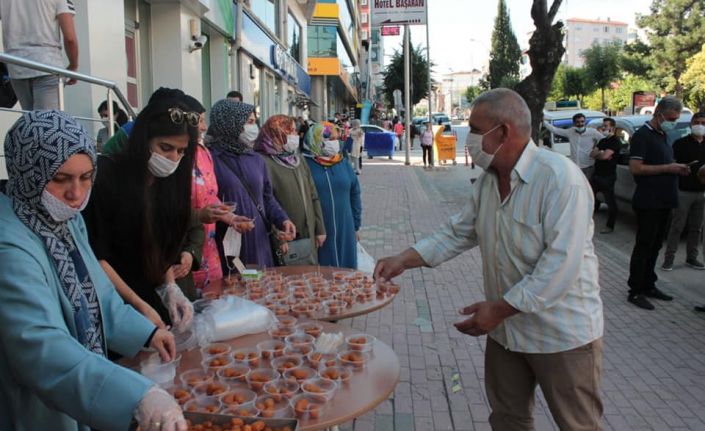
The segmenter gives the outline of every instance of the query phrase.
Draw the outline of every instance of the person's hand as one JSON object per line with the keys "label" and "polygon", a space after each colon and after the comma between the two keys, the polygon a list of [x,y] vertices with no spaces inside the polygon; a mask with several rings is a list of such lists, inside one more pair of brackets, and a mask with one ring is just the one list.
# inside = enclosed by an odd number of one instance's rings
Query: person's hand
{"label": "person's hand", "polygon": [[221,204],[212,204],[198,210],[198,217],[200,222],[204,224],[211,224],[217,221],[222,221],[223,217],[230,214],[229,208]]}
{"label": "person's hand", "polygon": [[356,231],[355,234],[356,241],[359,242],[361,237],[360,232],[358,231]]}
{"label": "person's hand", "polygon": [[286,235],[286,240],[289,241],[295,239],[297,231],[296,232],[296,227],[293,222],[289,220],[285,220],[282,224],[283,230]]}
{"label": "person's hand", "polygon": [[280,246],[280,249],[283,254],[287,254],[289,249],[288,244],[287,242],[283,242]]}
{"label": "person's hand", "polygon": [[[77,83],[77,80],[75,79],[67,79],[63,82],[66,86],[73,85]],[[69,64],[66,69],[74,72],[78,70],[78,65],[70,64]]]}
{"label": "person's hand", "polygon": [[684,164],[678,163],[670,163],[667,168],[668,172],[674,174],[684,176],[690,175],[691,171],[689,166]]}
{"label": "person's hand", "polygon": [[377,262],[374,271],[374,279],[381,282],[388,281],[402,273],[406,268],[403,259],[401,255],[394,256],[388,257],[382,259]]}
{"label": "person's hand", "polygon": [[484,301],[473,304],[460,310],[460,315],[470,315],[470,318],[460,322],[453,323],[457,330],[468,335],[475,336],[479,336],[484,335],[496,328],[502,321],[519,312],[504,300],[497,301]]}
{"label": "person's hand", "polygon": [[237,232],[242,233],[246,233],[250,231],[255,228],[254,220],[249,218],[245,216],[238,215],[230,213],[223,217],[223,222],[234,228]]}
{"label": "person's hand", "polygon": [[172,333],[165,329],[157,329],[150,341],[149,346],[158,352],[163,362],[168,362],[172,360],[176,357],[176,348],[174,336]]}
{"label": "person's hand", "polygon": [[703,165],[697,172],[697,176],[700,182],[704,184],[705,184],[705,165]]}
{"label": "person's hand", "polygon": [[192,268],[193,262],[193,257],[190,252],[183,251],[181,255],[180,263],[178,265],[174,265],[173,268],[174,276],[176,279],[180,279],[188,275]]}
{"label": "person's hand", "polygon": [[194,312],[192,303],[187,299],[177,284],[173,283],[169,283],[157,289],[157,292],[168,311],[174,329],[178,332],[182,332],[188,328],[192,321]]}
{"label": "person's hand", "polygon": [[318,235],[315,237],[316,245],[319,249],[320,248],[322,247],[326,240],[327,236],[325,235]]}
{"label": "person's hand", "polygon": [[162,389],[155,385],[149,388],[138,405],[134,415],[139,425],[140,431],[187,431],[187,424],[180,406],[172,396]]}
{"label": "person's hand", "polygon": [[166,325],[163,321],[158,312],[146,302],[141,299],[139,304],[135,306],[136,309],[156,326],[161,329],[165,329]]}

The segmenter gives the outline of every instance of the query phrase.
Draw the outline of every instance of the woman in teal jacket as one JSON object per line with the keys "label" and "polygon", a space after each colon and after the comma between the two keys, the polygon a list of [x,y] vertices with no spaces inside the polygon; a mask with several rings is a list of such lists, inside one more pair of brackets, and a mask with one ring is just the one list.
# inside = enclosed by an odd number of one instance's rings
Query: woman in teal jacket
{"label": "woman in teal jacket", "polygon": [[109,281],[91,250],[80,210],[88,200],[95,171],[95,145],[87,133],[71,116],[55,111],[35,111],[24,114],[9,131],[5,140],[5,155],[9,177],[5,194],[0,194],[0,338],[0,430],[126,430],[134,416],[144,430],[186,430],[180,408],[169,395],[135,372],[114,364],[105,357],[108,349],[132,357],[145,346],[155,347],[166,361],[174,355],[174,339],[168,331],[159,328],[122,301]]}

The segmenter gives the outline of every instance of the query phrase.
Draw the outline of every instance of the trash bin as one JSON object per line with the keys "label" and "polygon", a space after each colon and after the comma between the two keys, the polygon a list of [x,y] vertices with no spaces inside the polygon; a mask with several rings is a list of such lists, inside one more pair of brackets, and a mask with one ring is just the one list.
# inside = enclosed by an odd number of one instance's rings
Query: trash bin
{"label": "trash bin", "polygon": [[451,161],[455,166],[456,162],[456,155],[457,137],[453,134],[444,134],[444,126],[433,126],[434,134],[434,142],[433,151],[434,155],[433,160],[444,164],[447,161]]}
{"label": "trash bin", "polygon": [[394,134],[383,132],[367,132],[365,135],[365,147],[368,157],[371,158],[375,156],[387,156],[391,158],[394,153]]}

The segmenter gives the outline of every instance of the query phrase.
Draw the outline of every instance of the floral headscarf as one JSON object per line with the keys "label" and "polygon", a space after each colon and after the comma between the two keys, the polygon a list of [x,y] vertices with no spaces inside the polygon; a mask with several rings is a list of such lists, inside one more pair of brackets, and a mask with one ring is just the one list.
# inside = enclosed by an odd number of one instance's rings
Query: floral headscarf
{"label": "floral headscarf", "polygon": [[262,154],[270,156],[276,162],[286,167],[293,168],[297,167],[300,162],[299,156],[295,153],[284,152],[283,148],[292,129],[293,118],[285,115],[273,115],[264,123],[256,140],[254,146],[254,150]]}
{"label": "floral headscarf", "polygon": [[42,195],[47,185],[66,161],[75,154],[86,154],[96,167],[96,154],[95,143],[83,127],[67,114],[57,111],[31,111],[22,115],[7,133],[4,145],[8,175],[6,194],[11,199],[13,208],[19,220],[42,240],[54,264],[65,295],[72,307],[78,341],[87,349],[104,356],[102,322],[96,291],[85,264],[77,248],[67,222],[55,222],[42,203]]}
{"label": "floral headscarf", "polygon": [[333,156],[324,156],[322,153],[322,149],[324,145],[324,141],[333,137],[339,134],[337,126],[329,122],[323,122],[314,124],[310,127],[305,137],[304,144],[304,155],[312,158],[318,163],[327,167],[337,164],[343,159],[342,154],[339,153]]}
{"label": "floral headscarf", "polygon": [[252,105],[234,101],[230,99],[224,99],[215,103],[211,109],[210,118],[210,126],[208,134],[210,135],[209,145],[220,148],[236,154],[241,154],[250,151],[249,147],[238,140],[239,137],[243,130],[249,116],[256,108]]}

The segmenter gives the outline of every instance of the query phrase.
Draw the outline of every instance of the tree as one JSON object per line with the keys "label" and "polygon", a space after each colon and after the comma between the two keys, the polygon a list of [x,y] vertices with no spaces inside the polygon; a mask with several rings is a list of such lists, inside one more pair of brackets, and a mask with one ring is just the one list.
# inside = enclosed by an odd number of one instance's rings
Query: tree
{"label": "tree", "polygon": [[491,43],[491,49],[489,65],[489,70],[486,81],[489,88],[508,87],[510,88],[517,83],[519,76],[519,69],[521,57],[521,51],[517,40],[512,29],[509,13],[504,0],[499,0],[497,14],[495,20]]}
{"label": "tree", "polygon": [[540,123],[543,118],[543,108],[557,69],[565,51],[563,44],[563,22],[553,22],[563,0],[553,0],[550,10],[547,6],[547,0],[533,0],[531,14],[535,27],[534,31],[530,39],[528,55],[532,71],[527,77],[515,86],[515,90],[524,98],[531,112],[532,118],[532,138],[538,143],[539,127]]}
{"label": "tree", "polygon": [[651,76],[653,72],[653,65],[650,59],[652,51],[651,47],[640,40],[636,40],[623,46],[620,57],[620,67],[623,72],[643,77]]}
{"label": "tree", "polygon": [[[413,106],[428,95],[428,81],[429,65],[425,57],[424,49],[420,46],[414,47],[412,43],[410,47],[411,61],[411,105]],[[390,63],[383,73],[383,92],[387,101],[388,107],[393,108],[393,91],[397,89],[402,90],[402,104],[406,103],[403,98],[404,82],[404,63],[403,46],[401,50],[395,50]],[[433,68],[433,63],[429,66]]]}
{"label": "tree", "polygon": [[582,104],[583,97],[593,91],[594,87],[590,82],[584,68],[565,67],[561,63],[556,72],[549,97],[554,100],[577,98]]}
{"label": "tree", "polygon": [[466,99],[471,105],[474,100],[477,97],[482,93],[482,88],[479,86],[470,86],[466,88],[465,95]]}
{"label": "tree", "polygon": [[609,87],[611,83],[620,77],[619,61],[620,57],[620,49],[619,45],[610,43],[606,44],[601,44],[595,43],[583,52],[583,56],[585,60],[585,74],[591,83],[600,90],[602,100],[601,109],[606,111],[605,94],[604,96],[605,89]]}
{"label": "tree", "polygon": [[651,61],[654,66],[653,73],[658,82],[666,91],[675,93],[679,97],[683,97],[683,85],[680,78],[687,68],[687,60],[698,52],[705,37],[705,0],[653,0],[650,8],[651,14],[637,17],[637,23],[640,27],[646,29],[651,47]]}
{"label": "tree", "polygon": [[703,44],[700,52],[687,61],[688,68],[682,76],[682,83],[688,95],[686,100],[689,105],[699,111],[705,110],[705,44]]}

